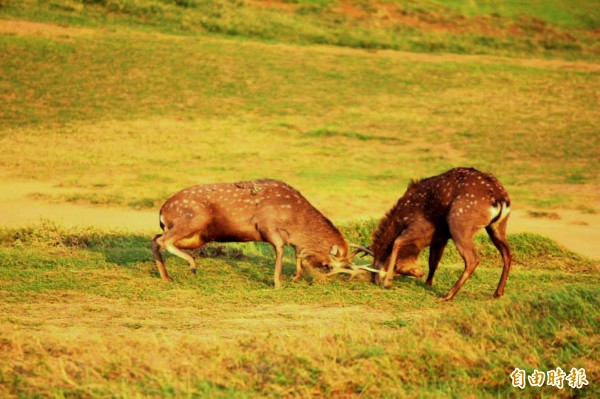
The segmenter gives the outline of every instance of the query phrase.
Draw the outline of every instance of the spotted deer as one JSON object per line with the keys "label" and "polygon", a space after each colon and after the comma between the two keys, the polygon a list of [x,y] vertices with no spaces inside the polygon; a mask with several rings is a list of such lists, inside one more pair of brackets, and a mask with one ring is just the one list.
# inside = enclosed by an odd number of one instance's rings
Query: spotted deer
{"label": "spotted deer", "polygon": [[282,181],[266,179],[251,181],[199,185],[187,188],[171,196],[162,206],[159,213],[160,226],[164,233],[156,235],[152,240],[153,253],[162,280],[172,280],[167,272],[160,251],[164,249],[188,262],[192,273],[196,274],[197,264],[194,258],[182,250],[199,248],[209,242],[267,242],[275,249],[275,264],[274,283],[277,288],[282,287],[282,263],[285,245],[291,245],[296,251],[296,270],[293,281],[297,281],[302,275],[305,267],[318,267],[333,268],[342,266],[348,256],[348,245],[339,230],[295,189]]}
{"label": "spotted deer", "polygon": [[455,168],[437,176],[411,182],[405,193],[380,222],[372,237],[371,249],[373,256],[373,267],[376,271],[375,280],[381,282],[387,288],[391,287],[394,274],[416,260],[420,252],[426,247],[430,246],[429,263],[429,271],[426,284],[431,286],[436,269],[449,239],[452,239],[464,261],[465,268],[461,276],[444,298],[450,301],[469,278],[479,263],[473,242],[473,236],[479,229],[484,227],[495,246],[500,252],[504,265],[501,277],[493,297],[502,297],[511,265],[512,253],[506,237],[506,229],[510,211],[510,198],[503,186],[492,174],[481,172],[472,168]]}

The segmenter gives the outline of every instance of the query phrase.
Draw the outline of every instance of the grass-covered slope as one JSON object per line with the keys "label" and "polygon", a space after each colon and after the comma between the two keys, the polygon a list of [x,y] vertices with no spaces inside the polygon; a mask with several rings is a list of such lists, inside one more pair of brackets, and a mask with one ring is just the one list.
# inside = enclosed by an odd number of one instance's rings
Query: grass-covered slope
{"label": "grass-covered slope", "polygon": [[118,28],[78,28],[5,21],[10,33],[0,34],[0,72],[4,79],[0,89],[0,173],[11,178],[45,180],[63,188],[61,196],[38,199],[148,208],[157,208],[168,195],[188,185],[264,177],[281,178],[301,190],[320,209],[335,218],[380,217],[402,193],[410,179],[435,175],[455,166],[471,166],[495,173],[520,206],[573,208],[593,212],[594,184],[598,181],[597,154],[600,143],[596,127],[600,112],[596,104],[598,66],[592,63],[570,63],[541,60],[387,52],[375,53],[331,47],[307,47],[195,36],[158,35],[152,32]]}
{"label": "grass-covered slope", "polygon": [[[598,295],[598,264],[571,254],[544,238],[523,234],[510,236],[517,260],[508,281],[506,296],[498,300],[490,299],[501,273],[500,259],[486,240],[477,240],[483,263],[451,304],[439,300],[462,272],[452,247],[439,268],[433,288],[427,288],[422,281],[400,277],[389,291],[363,281],[347,281],[343,276],[326,281],[310,277],[296,284],[289,283],[294,261],[288,254],[285,261],[286,287],[278,291],[272,288],[273,254],[271,248],[247,243],[213,248],[200,261],[198,277],[192,277],[183,261],[169,256],[167,265],[176,282],[164,284],[158,277],[149,247],[149,236],[87,228],[68,230],[49,223],[18,229],[3,229],[0,236],[0,395],[4,397],[225,397],[242,398],[275,397],[413,397],[466,396],[597,397]],[[512,388],[509,375],[517,366],[525,371],[585,368],[590,385],[580,390],[569,388]],[[346,235],[363,240],[371,223],[355,223],[344,226]]]}
{"label": "grass-covered slope", "polygon": [[448,52],[468,54],[535,55],[573,58],[598,58],[597,30],[600,20],[597,4],[590,0],[517,1],[511,0],[489,2],[483,1],[349,0],[79,0],[54,0],[46,2],[31,0],[1,0],[0,11],[12,16],[32,18],[43,21],[83,25],[115,24],[120,25],[132,24],[153,30],[190,34],[218,34],[272,41],[308,44],[326,44],[358,48],[402,50],[424,52]]}

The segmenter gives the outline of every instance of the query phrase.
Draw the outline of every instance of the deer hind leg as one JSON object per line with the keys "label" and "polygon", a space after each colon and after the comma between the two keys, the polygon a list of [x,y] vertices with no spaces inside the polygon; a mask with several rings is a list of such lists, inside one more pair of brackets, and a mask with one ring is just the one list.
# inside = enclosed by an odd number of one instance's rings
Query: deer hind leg
{"label": "deer hind leg", "polygon": [[495,298],[501,297],[504,293],[504,288],[510,271],[512,259],[512,251],[507,241],[506,232],[508,217],[499,222],[488,226],[487,225],[486,230],[491,240],[500,253],[504,264],[502,274],[497,288],[494,294]]}
{"label": "deer hind leg", "polygon": [[429,259],[429,271],[428,276],[426,281],[426,285],[432,286],[433,282],[433,278],[443,254],[447,244],[448,240],[444,239],[443,241],[439,241],[431,244],[430,248]]}
{"label": "deer hind leg", "polygon": [[451,300],[470,277],[480,262],[475,250],[473,242],[473,236],[476,230],[473,226],[469,225],[453,226],[451,224],[450,229],[452,238],[458,251],[463,259],[465,264],[465,268],[460,278],[451,289],[442,299]]}
{"label": "deer hind leg", "polygon": [[[194,258],[179,248],[193,249],[201,247],[204,244],[198,235],[194,234],[196,230],[185,229],[175,226],[164,234],[156,237],[153,241],[153,249],[157,265],[160,273],[163,280],[173,280],[167,273],[159,251],[162,248],[166,249],[168,252],[185,260],[189,263],[192,274],[196,275],[197,264]],[[157,253],[159,257],[157,259]]]}
{"label": "deer hind leg", "polygon": [[157,266],[162,280],[167,281],[172,281],[173,279],[169,276],[164,263],[162,256],[160,252],[160,244],[156,241],[164,235],[159,234],[154,236],[152,240],[152,249],[155,260]]}
{"label": "deer hind leg", "polygon": [[302,259],[298,256],[296,258],[296,270],[292,280],[294,283],[298,281],[302,276],[304,271],[302,263]]}

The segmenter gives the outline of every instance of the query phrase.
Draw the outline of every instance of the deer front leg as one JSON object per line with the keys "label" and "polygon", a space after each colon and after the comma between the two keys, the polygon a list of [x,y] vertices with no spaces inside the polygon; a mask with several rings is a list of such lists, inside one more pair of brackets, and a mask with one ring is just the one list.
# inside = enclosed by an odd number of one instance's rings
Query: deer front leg
{"label": "deer front leg", "polygon": [[283,272],[282,271],[283,266],[282,265],[283,261],[284,249],[283,245],[275,247],[276,253],[276,257],[274,277],[274,284],[275,288],[280,288],[283,286],[282,279]]}
{"label": "deer front leg", "polygon": [[400,234],[394,241],[391,253],[385,266],[385,270],[386,274],[383,280],[383,286],[387,289],[391,288],[394,275],[395,267],[398,255],[403,247],[413,242],[412,232],[410,230],[406,230]]}
{"label": "deer front leg", "polygon": [[433,278],[444,251],[448,241],[447,239],[442,241],[430,244],[429,263],[429,269],[428,276],[426,281],[426,285],[432,286],[433,282]]}

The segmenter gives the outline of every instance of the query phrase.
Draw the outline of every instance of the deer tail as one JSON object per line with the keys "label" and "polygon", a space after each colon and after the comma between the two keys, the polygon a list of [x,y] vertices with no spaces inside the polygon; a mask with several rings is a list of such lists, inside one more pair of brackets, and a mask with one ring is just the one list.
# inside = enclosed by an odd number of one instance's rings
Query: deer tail
{"label": "deer tail", "polygon": [[510,211],[510,200],[506,200],[504,201],[500,201],[496,203],[493,207],[491,211],[492,215],[492,219],[490,224],[494,224],[502,221],[509,215]]}
{"label": "deer tail", "polygon": [[159,224],[162,231],[165,232],[165,224],[163,219],[162,210],[162,208],[159,213]]}

